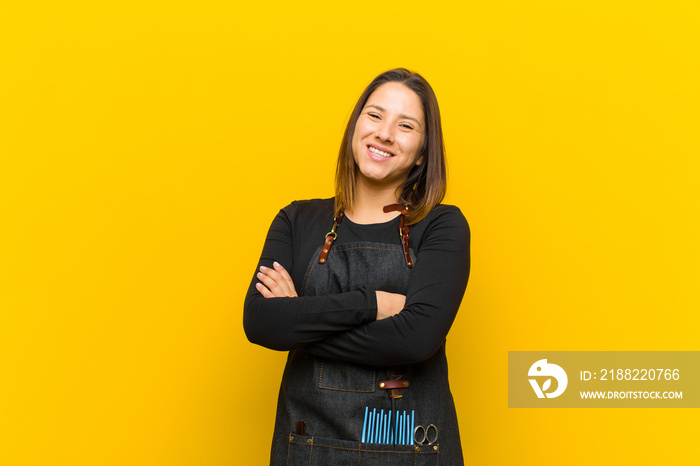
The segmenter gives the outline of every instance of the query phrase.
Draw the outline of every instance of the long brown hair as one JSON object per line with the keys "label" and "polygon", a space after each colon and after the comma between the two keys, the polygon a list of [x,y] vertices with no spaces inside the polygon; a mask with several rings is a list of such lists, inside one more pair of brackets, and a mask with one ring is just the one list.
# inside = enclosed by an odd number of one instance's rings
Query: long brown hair
{"label": "long brown hair", "polygon": [[397,188],[397,196],[400,203],[411,205],[413,209],[406,217],[407,224],[415,224],[421,220],[443,200],[446,190],[446,178],[445,153],[438,102],[433,89],[423,77],[404,68],[397,68],[380,74],[368,85],[358,100],[350,117],[342,140],[337,164],[335,194],[335,208],[337,213],[342,209],[352,209],[355,202],[355,180],[357,168],[353,157],[352,140],[357,120],[371,94],[379,87],[388,82],[397,82],[402,83],[417,94],[422,103],[426,125],[425,139],[422,151],[423,163],[412,168],[406,180]]}

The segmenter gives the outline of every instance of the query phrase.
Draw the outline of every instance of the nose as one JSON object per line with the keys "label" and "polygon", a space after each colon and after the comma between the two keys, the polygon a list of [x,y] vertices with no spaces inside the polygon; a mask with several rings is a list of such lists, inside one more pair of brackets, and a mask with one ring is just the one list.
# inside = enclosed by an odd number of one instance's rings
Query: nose
{"label": "nose", "polygon": [[380,140],[391,143],[394,139],[393,129],[393,125],[389,122],[385,120],[381,122],[376,131],[376,135]]}

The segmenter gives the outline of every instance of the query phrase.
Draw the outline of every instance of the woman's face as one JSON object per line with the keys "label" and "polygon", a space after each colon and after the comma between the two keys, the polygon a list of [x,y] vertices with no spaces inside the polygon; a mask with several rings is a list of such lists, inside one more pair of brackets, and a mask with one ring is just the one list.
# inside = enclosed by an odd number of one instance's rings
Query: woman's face
{"label": "woman's face", "polygon": [[396,82],[388,82],[377,88],[369,97],[357,121],[352,140],[353,156],[358,169],[357,175],[374,184],[378,183],[393,187],[397,186],[407,178],[412,167],[423,162],[421,153],[425,137],[425,123],[424,113],[420,99],[416,93],[403,84]]}

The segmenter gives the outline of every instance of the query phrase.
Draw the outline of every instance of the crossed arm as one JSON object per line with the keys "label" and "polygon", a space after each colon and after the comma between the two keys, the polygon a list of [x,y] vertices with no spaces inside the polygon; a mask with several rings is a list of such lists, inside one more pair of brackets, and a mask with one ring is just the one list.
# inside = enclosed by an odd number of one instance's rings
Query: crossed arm
{"label": "crossed arm", "polygon": [[281,265],[270,260],[272,267],[261,267],[256,277],[258,281],[246,300],[246,331],[251,341],[275,349],[284,350],[299,349],[319,356],[372,365],[385,365],[410,364],[424,361],[434,354],[442,344],[455,317],[465,290],[469,273],[469,230],[465,219],[455,208],[430,224],[422,239],[417,253],[418,259],[411,275],[406,296],[377,290],[360,290],[328,296],[298,297],[291,277]]}
{"label": "crossed arm", "polygon": [[[261,266],[257,276],[260,281],[256,284],[256,288],[264,298],[292,297],[298,297],[294,284],[290,276],[284,267],[275,261],[272,268]],[[376,290],[377,312],[376,320],[382,320],[397,314],[404,309],[406,296],[404,295]]]}

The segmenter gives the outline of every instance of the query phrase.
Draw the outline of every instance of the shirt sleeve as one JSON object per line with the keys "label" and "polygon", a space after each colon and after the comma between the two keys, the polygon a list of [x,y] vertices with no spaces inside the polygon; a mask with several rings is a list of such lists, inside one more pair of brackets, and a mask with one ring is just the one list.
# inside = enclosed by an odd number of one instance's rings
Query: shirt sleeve
{"label": "shirt sleeve", "polygon": [[[349,330],[376,319],[377,306],[375,290],[361,289],[349,292],[323,296],[284,298],[264,298],[257,290],[255,286],[258,282],[256,274],[260,266],[272,267],[273,261],[277,261],[289,271],[292,269],[294,257],[294,231],[293,224],[296,219],[296,210],[293,204],[280,211],[273,221],[268,233],[261,256],[249,287],[244,303],[243,324],[247,338],[253,343],[275,350],[289,350],[313,344],[331,335]],[[295,287],[299,290],[299,284],[295,282]]]}
{"label": "shirt sleeve", "polygon": [[395,316],[378,321],[367,322],[353,329],[332,335],[322,340],[306,346],[303,350],[318,356],[377,366],[412,364],[427,360],[440,348],[455,318],[467,285],[470,267],[470,230],[465,218],[457,208],[453,208],[428,226],[417,254],[417,260],[410,276],[405,308]]}

